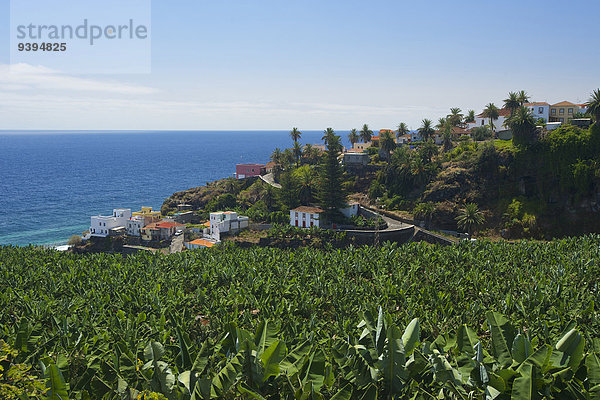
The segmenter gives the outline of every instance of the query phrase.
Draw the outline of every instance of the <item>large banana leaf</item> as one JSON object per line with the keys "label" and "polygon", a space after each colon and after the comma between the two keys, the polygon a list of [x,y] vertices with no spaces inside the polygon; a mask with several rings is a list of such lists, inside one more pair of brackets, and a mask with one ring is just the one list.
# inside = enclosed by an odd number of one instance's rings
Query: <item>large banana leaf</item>
{"label": "large banana leaf", "polygon": [[513,361],[510,350],[512,344],[515,336],[515,329],[504,316],[496,312],[488,312],[486,316],[491,331],[494,354],[500,364],[501,365],[507,367],[511,365]]}

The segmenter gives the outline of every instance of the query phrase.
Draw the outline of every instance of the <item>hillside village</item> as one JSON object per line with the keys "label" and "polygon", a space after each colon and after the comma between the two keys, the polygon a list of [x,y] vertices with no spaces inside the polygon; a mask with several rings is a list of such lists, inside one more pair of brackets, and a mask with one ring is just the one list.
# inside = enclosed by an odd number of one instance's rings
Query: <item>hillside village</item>
{"label": "hillside village", "polygon": [[[381,129],[375,136],[366,123],[360,131],[352,130],[348,136],[351,147],[342,147],[340,137],[329,127],[325,132],[322,143],[299,145],[301,133],[296,127],[290,133],[294,147],[285,150],[275,149],[268,163],[241,163],[236,165],[233,176],[222,181],[175,194],[164,203],[160,212],[147,207],[133,213],[130,209],[115,209],[110,216],[92,216],[89,230],[82,238],[84,243],[119,237],[125,247],[137,250],[160,249],[171,252],[213,246],[249,230],[252,244],[266,243],[276,226],[287,225],[289,229],[304,229],[317,236],[314,229],[344,232],[356,243],[376,243],[381,234],[393,241],[428,240],[452,242],[458,237],[470,238],[476,230],[485,236],[518,237],[544,235],[544,215],[555,200],[550,199],[543,208],[533,194],[542,183],[526,168],[511,177],[509,169],[521,164],[517,159],[535,157],[536,144],[551,140],[555,132],[561,139],[589,131],[593,121],[588,104],[531,102],[525,92],[509,94],[502,109],[491,103],[479,114],[471,110],[465,115],[455,107],[435,125],[426,118],[418,130],[410,130],[402,122],[397,129]],[[598,188],[591,177],[592,180],[574,196],[563,197],[561,207],[590,207],[595,214],[597,200],[591,198]],[[528,123],[532,141],[524,144],[513,140],[517,117]],[[500,227],[483,232],[486,222]],[[323,189],[323,180],[332,179],[330,189]],[[474,188],[483,185],[488,187],[485,192]],[[487,165],[484,171],[472,163]]]}

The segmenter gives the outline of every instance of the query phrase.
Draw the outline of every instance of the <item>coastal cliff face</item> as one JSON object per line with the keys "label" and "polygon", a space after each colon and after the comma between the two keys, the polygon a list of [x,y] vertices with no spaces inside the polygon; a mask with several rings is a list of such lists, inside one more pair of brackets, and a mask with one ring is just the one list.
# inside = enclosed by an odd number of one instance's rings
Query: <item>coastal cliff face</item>
{"label": "coastal cliff face", "polygon": [[[164,201],[160,211],[164,215],[177,210],[177,205],[183,203],[191,205],[193,210],[205,210],[209,205],[209,203],[214,202],[221,196],[228,194],[236,196],[242,191],[247,189],[258,180],[257,176],[243,179],[228,178],[219,180],[212,182],[207,182],[206,186],[197,187],[174,193]],[[228,204],[222,204],[225,206]]]}
{"label": "coastal cliff face", "polygon": [[[567,126],[540,136],[537,141],[527,146],[516,146],[510,141],[495,140],[454,142],[453,147],[445,152],[436,148],[434,154],[425,154],[428,144],[413,149],[398,148],[389,160],[373,159],[368,169],[359,173],[348,171],[346,183],[350,189],[351,197],[403,215],[420,223],[425,220],[431,229],[457,231],[457,217],[466,203],[475,203],[484,214],[486,222],[478,228],[479,235],[490,237],[548,239],[600,232],[600,124],[595,124],[589,129]],[[166,199],[162,207],[163,214],[175,211],[179,203],[188,203],[203,218],[208,217],[208,212],[223,209],[236,209],[258,222],[287,223],[287,213],[278,195],[281,189],[273,189],[256,177],[239,180],[228,178],[176,193]],[[300,168],[289,165],[292,174]]]}

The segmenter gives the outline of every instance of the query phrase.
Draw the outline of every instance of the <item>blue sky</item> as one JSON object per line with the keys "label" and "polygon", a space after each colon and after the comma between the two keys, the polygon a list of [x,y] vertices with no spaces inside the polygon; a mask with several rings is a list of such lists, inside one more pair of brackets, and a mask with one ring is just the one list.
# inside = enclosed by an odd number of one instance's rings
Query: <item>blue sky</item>
{"label": "blue sky", "polygon": [[597,26],[600,4],[597,0],[583,0],[578,2],[511,0],[500,2],[464,1],[300,1],[296,2],[231,0],[221,2],[200,0],[152,1],[152,70],[150,74],[62,74],[57,71],[38,75],[39,65],[20,66],[21,74],[9,73],[9,0],[0,1],[0,129],[288,129],[295,125],[302,129],[349,129],[367,123],[374,129],[395,127],[401,120],[416,129],[423,118],[438,119],[451,107],[480,111],[489,101],[500,105],[508,91],[525,89],[535,101],[586,101],[593,89],[600,87],[600,54],[595,48],[600,38]]}

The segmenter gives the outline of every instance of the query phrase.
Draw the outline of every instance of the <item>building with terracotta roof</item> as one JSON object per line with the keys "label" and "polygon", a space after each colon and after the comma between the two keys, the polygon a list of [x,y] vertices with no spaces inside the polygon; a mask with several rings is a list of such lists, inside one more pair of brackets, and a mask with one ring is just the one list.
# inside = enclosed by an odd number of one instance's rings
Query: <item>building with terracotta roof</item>
{"label": "building with terracotta roof", "polygon": [[409,144],[411,141],[412,136],[411,133],[407,133],[397,138],[397,143],[400,144]]}
{"label": "building with terracotta roof", "polygon": [[557,103],[550,106],[550,113],[549,122],[565,122],[573,118],[574,114],[578,113],[581,107],[577,104],[566,101],[561,102]]}
{"label": "building with terracotta roof", "polygon": [[151,223],[140,229],[141,235],[141,239],[145,241],[149,241],[168,240],[172,238],[178,230],[182,230],[185,229],[185,225],[170,221],[161,221],[159,222]]}
{"label": "building with terracotta roof", "polygon": [[276,163],[272,162],[267,162],[269,163],[265,164],[265,172],[267,173],[271,173],[276,166]]}
{"label": "building with terracotta roof", "polygon": [[212,241],[205,239],[197,239],[189,242],[185,242],[185,247],[190,250],[193,249],[205,248],[209,248],[213,247],[216,243]]}
{"label": "building with terracotta roof", "polygon": [[[493,121],[494,129],[495,131],[504,130],[504,125],[506,121],[510,115],[510,110],[506,108],[503,108],[498,110],[499,117]],[[481,126],[491,126],[490,122],[490,118],[485,117],[483,112],[475,116],[475,123],[468,123],[468,129],[470,129]]]}
{"label": "building with terracotta roof", "polygon": [[320,227],[321,223],[321,215],[325,212],[323,209],[316,207],[304,206],[300,206],[290,211],[290,223],[292,226],[306,228],[313,227]]}

